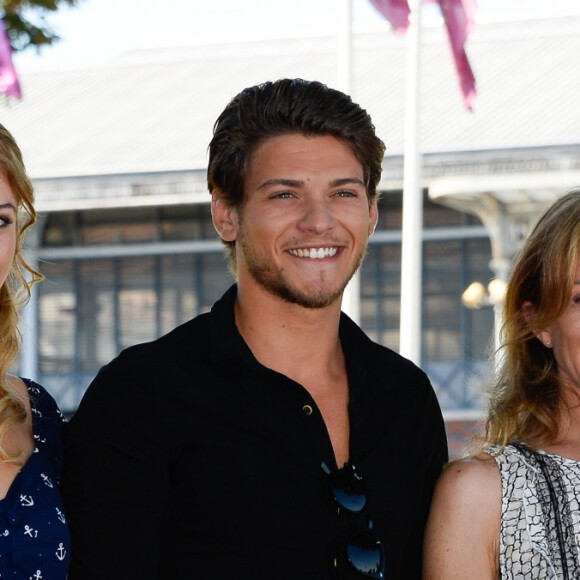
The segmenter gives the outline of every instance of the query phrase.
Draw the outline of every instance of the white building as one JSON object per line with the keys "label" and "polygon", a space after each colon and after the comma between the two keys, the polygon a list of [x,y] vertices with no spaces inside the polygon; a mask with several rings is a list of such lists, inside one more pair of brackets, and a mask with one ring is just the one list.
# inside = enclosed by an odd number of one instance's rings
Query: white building
{"label": "white building", "polygon": [[[37,377],[55,395],[64,411],[73,412],[95,372],[126,346],[154,338],[209,307],[232,281],[211,223],[205,177],[206,153],[214,121],[230,98],[246,86],[283,77],[300,77],[337,85],[337,39],[328,37],[137,51],[101,67],[21,73],[23,101],[0,104],[0,119],[19,141],[36,188],[40,223],[29,246],[47,280],[39,288],[27,313],[26,348],[20,372]],[[469,40],[467,49],[477,80],[478,95],[472,112],[464,111],[444,28],[424,30],[421,96],[422,183],[425,193],[423,241],[422,367],[429,373],[447,416],[468,416],[481,407],[479,395],[493,334],[492,309],[469,310],[460,303],[463,290],[475,279],[486,284],[513,253],[543,204],[580,182],[580,63],[580,17],[477,25]],[[405,95],[405,39],[389,33],[355,34],[353,45],[353,99],[369,111],[387,148],[382,181],[381,217],[361,274],[361,325],[371,337],[397,350],[399,331],[401,215]]]}

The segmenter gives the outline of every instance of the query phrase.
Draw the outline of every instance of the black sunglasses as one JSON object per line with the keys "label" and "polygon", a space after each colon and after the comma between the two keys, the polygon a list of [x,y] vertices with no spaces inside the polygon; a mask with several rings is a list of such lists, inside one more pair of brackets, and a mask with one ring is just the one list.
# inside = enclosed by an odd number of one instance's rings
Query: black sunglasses
{"label": "black sunglasses", "polygon": [[[369,578],[385,579],[385,562],[384,551],[380,540],[372,530],[372,522],[369,518],[369,524],[367,528],[354,533],[348,540],[346,548],[348,561],[357,572]],[[330,475],[330,488],[334,499],[340,507],[352,513],[360,513],[366,507],[366,497],[362,478],[353,464],[347,463],[333,474],[323,461],[322,467],[326,473]]]}

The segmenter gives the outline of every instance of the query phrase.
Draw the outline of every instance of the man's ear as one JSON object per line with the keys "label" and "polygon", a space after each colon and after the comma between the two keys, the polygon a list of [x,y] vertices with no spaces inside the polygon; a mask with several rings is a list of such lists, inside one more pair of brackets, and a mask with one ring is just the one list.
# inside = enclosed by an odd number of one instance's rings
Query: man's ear
{"label": "man's ear", "polygon": [[215,189],[212,193],[211,211],[214,227],[219,235],[224,241],[231,242],[235,241],[237,239],[238,231],[238,219],[236,210],[233,206],[227,205],[219,196]]}
{"label": "man's ear", "polygon": [[539,328],[535,327],[536,311],[535,306],[529,301],[527,301],[522,304],[522,309],[525,319],[536,338],[547,348],[552,348],[552,340],[550,328]]}

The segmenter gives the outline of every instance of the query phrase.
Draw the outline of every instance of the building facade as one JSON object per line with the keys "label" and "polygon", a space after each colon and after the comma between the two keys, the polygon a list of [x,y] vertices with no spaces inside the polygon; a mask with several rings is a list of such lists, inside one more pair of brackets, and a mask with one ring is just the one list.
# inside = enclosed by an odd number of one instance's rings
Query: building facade
{"label": "building facade", "polygon": [[[64,411],[73,412],[92,377],[121,350],[135,343],[151,340],[209,308],[234,280],[228,270],[222,246],[213,230],[208,203],[57,212],[48,215],[41,223],[40,245],[31,253],[39,258],[39,267],[47,279],[37,289],[31,309],[35,309],[38,377],[57,397]],[[487,232],[474,218],[426,200],[425,213],[423,285],[423,366],[429,373],[446,409],[477,409],[477,395],[469,389],[480,382],[479,377],[489,353],[494,317],[490,310],[469,310],[461,307],[461,294],[471,279],[489,279],[490,244]],[[371,240],[360,278],[361,326],[373,339],[394,349],[398,349],[401,257],[401,192],[389,192],[380,199],[380,222]]]}
{"label": "building facade", "polygon": [[[334,87],[337,79],[337,39],[325,37],[135,51],[102,66],[85,69],[20,71],[24,100],[0,107],[0,119],[20,142],[36,191],[40,223],[29,239],[29,252],[47,279],[36,290],[24,314],[22,372],[41,381],[55,395],[65,413],[73,413],[89,383],[100,367],[129,345],[153,339],[208,308],[233,281],[211,222],[205,172],[212,123],[232,96],[246,86],[283,77],[318,79]],[[482,416],[481,392],[489,375],[494,339],[494,308],[468,309],[460,300],[469,283],[509,275],[509,263],[541,208],[570,187],[580,185],[580,108],[576,106],[580,17],[538,21],[477,23],[467,48],[479,85],[473,112],[464,110],[443,26],[423,31],[420,125],[421,183],[423,194],[422,323],[420,363],[433,382],[449,425]],[[404,130],[405,38],[372,30],[353,37],[353,99],[367,109],[387,147],[381,182],[380,219],[360,275],[360,325],[374,340],[398,350],[399,334]]]}

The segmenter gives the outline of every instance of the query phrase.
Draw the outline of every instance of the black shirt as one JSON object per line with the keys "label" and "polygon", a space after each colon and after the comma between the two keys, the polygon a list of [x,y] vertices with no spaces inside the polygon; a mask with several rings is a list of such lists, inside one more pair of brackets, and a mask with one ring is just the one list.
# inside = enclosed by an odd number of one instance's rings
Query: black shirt
{"label": "black shirt", "polygon": [[394,352],[371,341],[346,315],[341,316],[340,337],[346,359],[349,385],[350,459],[364,479],[368,507],[358,516],[338,510],[329,490],[329,477],[321,467],[323,462],[333,471],[338,470],[326,426],[310,394],[300,384],[258,363],[236,328],[233,309],[236,292],[234,285],[209,313],[198,316],[158,340],[126,349],[99,372],[65,431],[65,467],[63,492],[72,535],[72,566],[69,580],[174,580],[187,579],[318,580],[361,577],[344,558],[348,535],[367,526],[369,518],[386,551],[386,578],[420,579],[422,536],[433,487],[448,455],[442,417],[433,389],[424,373]]}

